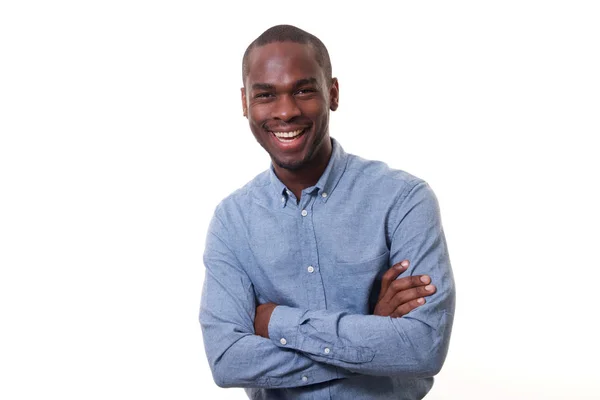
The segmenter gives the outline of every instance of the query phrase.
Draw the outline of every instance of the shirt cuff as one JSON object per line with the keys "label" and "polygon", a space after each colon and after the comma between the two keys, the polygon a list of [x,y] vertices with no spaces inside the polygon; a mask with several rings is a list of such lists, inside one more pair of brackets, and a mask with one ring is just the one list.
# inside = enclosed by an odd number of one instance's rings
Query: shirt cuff
{"label": "shirt cuff", "polygon": [[301,330],[301,325],[309,319],[310,311],[286,306],[277,306],[272,312],[268,327],[269,338],[278,346],[282,348],[288,348],[318,357],[317,361],[331,359],[335,359],[350,363],[363,363],[372,361],[375,355],[374,351],[366,347],[353,346],[348,343],[343,343],[336,339],[335,335],[327,335],[326,332],[319,332],[319,335],[308,335]]}
{"label": "shirt cuff", "polygon": [[284,306],[277,306],[273,311],[270,318],[268,329],[269,338],[279,347],[297,349],[301,348],[301,336],[298,331],[301,320],[306,311],[301,309]]}

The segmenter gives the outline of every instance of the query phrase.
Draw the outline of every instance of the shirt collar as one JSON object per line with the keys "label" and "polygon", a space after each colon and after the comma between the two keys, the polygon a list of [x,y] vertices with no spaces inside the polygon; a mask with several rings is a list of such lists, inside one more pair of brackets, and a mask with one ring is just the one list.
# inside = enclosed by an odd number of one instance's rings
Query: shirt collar
{"label": "shirt collar", "polygon": [[[343,149],[337,140],[331,137],[332,145],[332,153],[330,159],[326,168],[319,180],[314,186],[304,189],[303,193],[311,193],[316,190],[319,197],[323,202],[327,201],[333,193],[346,168],[348,159],[348,155]],[[288,198],[287,188],[279,179],[276,175],[272,163],[270,169],[270,179],[271,185],[282,207],[286,205]]]}

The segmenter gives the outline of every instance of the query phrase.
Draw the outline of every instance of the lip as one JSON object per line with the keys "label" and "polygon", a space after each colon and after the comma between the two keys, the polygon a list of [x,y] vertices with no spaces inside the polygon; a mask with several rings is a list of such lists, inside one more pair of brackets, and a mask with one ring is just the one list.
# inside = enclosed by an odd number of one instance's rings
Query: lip
{"label": "lip", "polygon": [[309,128],[306,126],[291,126],[279,127],[273,126],[275,127],[270,127],[266,126],[265,129],[270,132],[293,132],[299,130],[305,130]]}
{"label": "lip", "polygon": [[[305,128],[301,127],[297,128],[286,127],[285,129],[267,129],[267,131],[271,140],[278,149],[283,152],[293,152],[302,149],[306,141],[306,137],[308,132],[309,132],[309,128]],[[283,141],[276,136],[274,132],[289,133],[301,130],[302,131],[299,135],[292,139],[287,140]]]}

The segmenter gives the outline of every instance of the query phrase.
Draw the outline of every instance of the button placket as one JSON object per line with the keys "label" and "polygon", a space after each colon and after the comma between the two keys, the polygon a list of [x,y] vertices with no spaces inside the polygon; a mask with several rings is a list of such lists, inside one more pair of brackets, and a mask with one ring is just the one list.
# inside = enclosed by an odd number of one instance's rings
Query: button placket
{"label": "button placket", "polygon": [[322,278],[318,268],[319,258],[319,254],[316,240],[315,227],[313,221],[315,217],[315,209],[317,203],[318,195],[315,191],[302,196],[300,209],[306,212],[306,216],[301,218],[302,246],[302,258],[304,262],[304,282],[306,290],[306,304],[309,309],[322,309],[326,307],[324,288]]}

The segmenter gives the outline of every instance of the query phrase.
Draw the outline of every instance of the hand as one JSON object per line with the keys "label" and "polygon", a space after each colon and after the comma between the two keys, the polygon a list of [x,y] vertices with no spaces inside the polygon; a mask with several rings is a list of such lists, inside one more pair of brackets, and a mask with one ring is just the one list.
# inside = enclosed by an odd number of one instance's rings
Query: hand
{"label": "hand", "polygon": [[273,303],[266,303],[257,306],[255,318],[254,323],[255,335],[261,336],[265,338],[269,338],[268,331],[268,327],[270,320],[271,315],[277,304]]}
{"label": "hand", "polygon": [[402,317],[421,305],[425,304],[425,300],[424,296],[429,296],[436,292],[435,286],[430,284],[431,280],[427,275],[410,276],[399,279],[397,277],[409,267],[409,260],[405,260],[400,263],[394,265],[383,275],[379,297],[373,314],[381,316],[390,316],[394,318]]}

